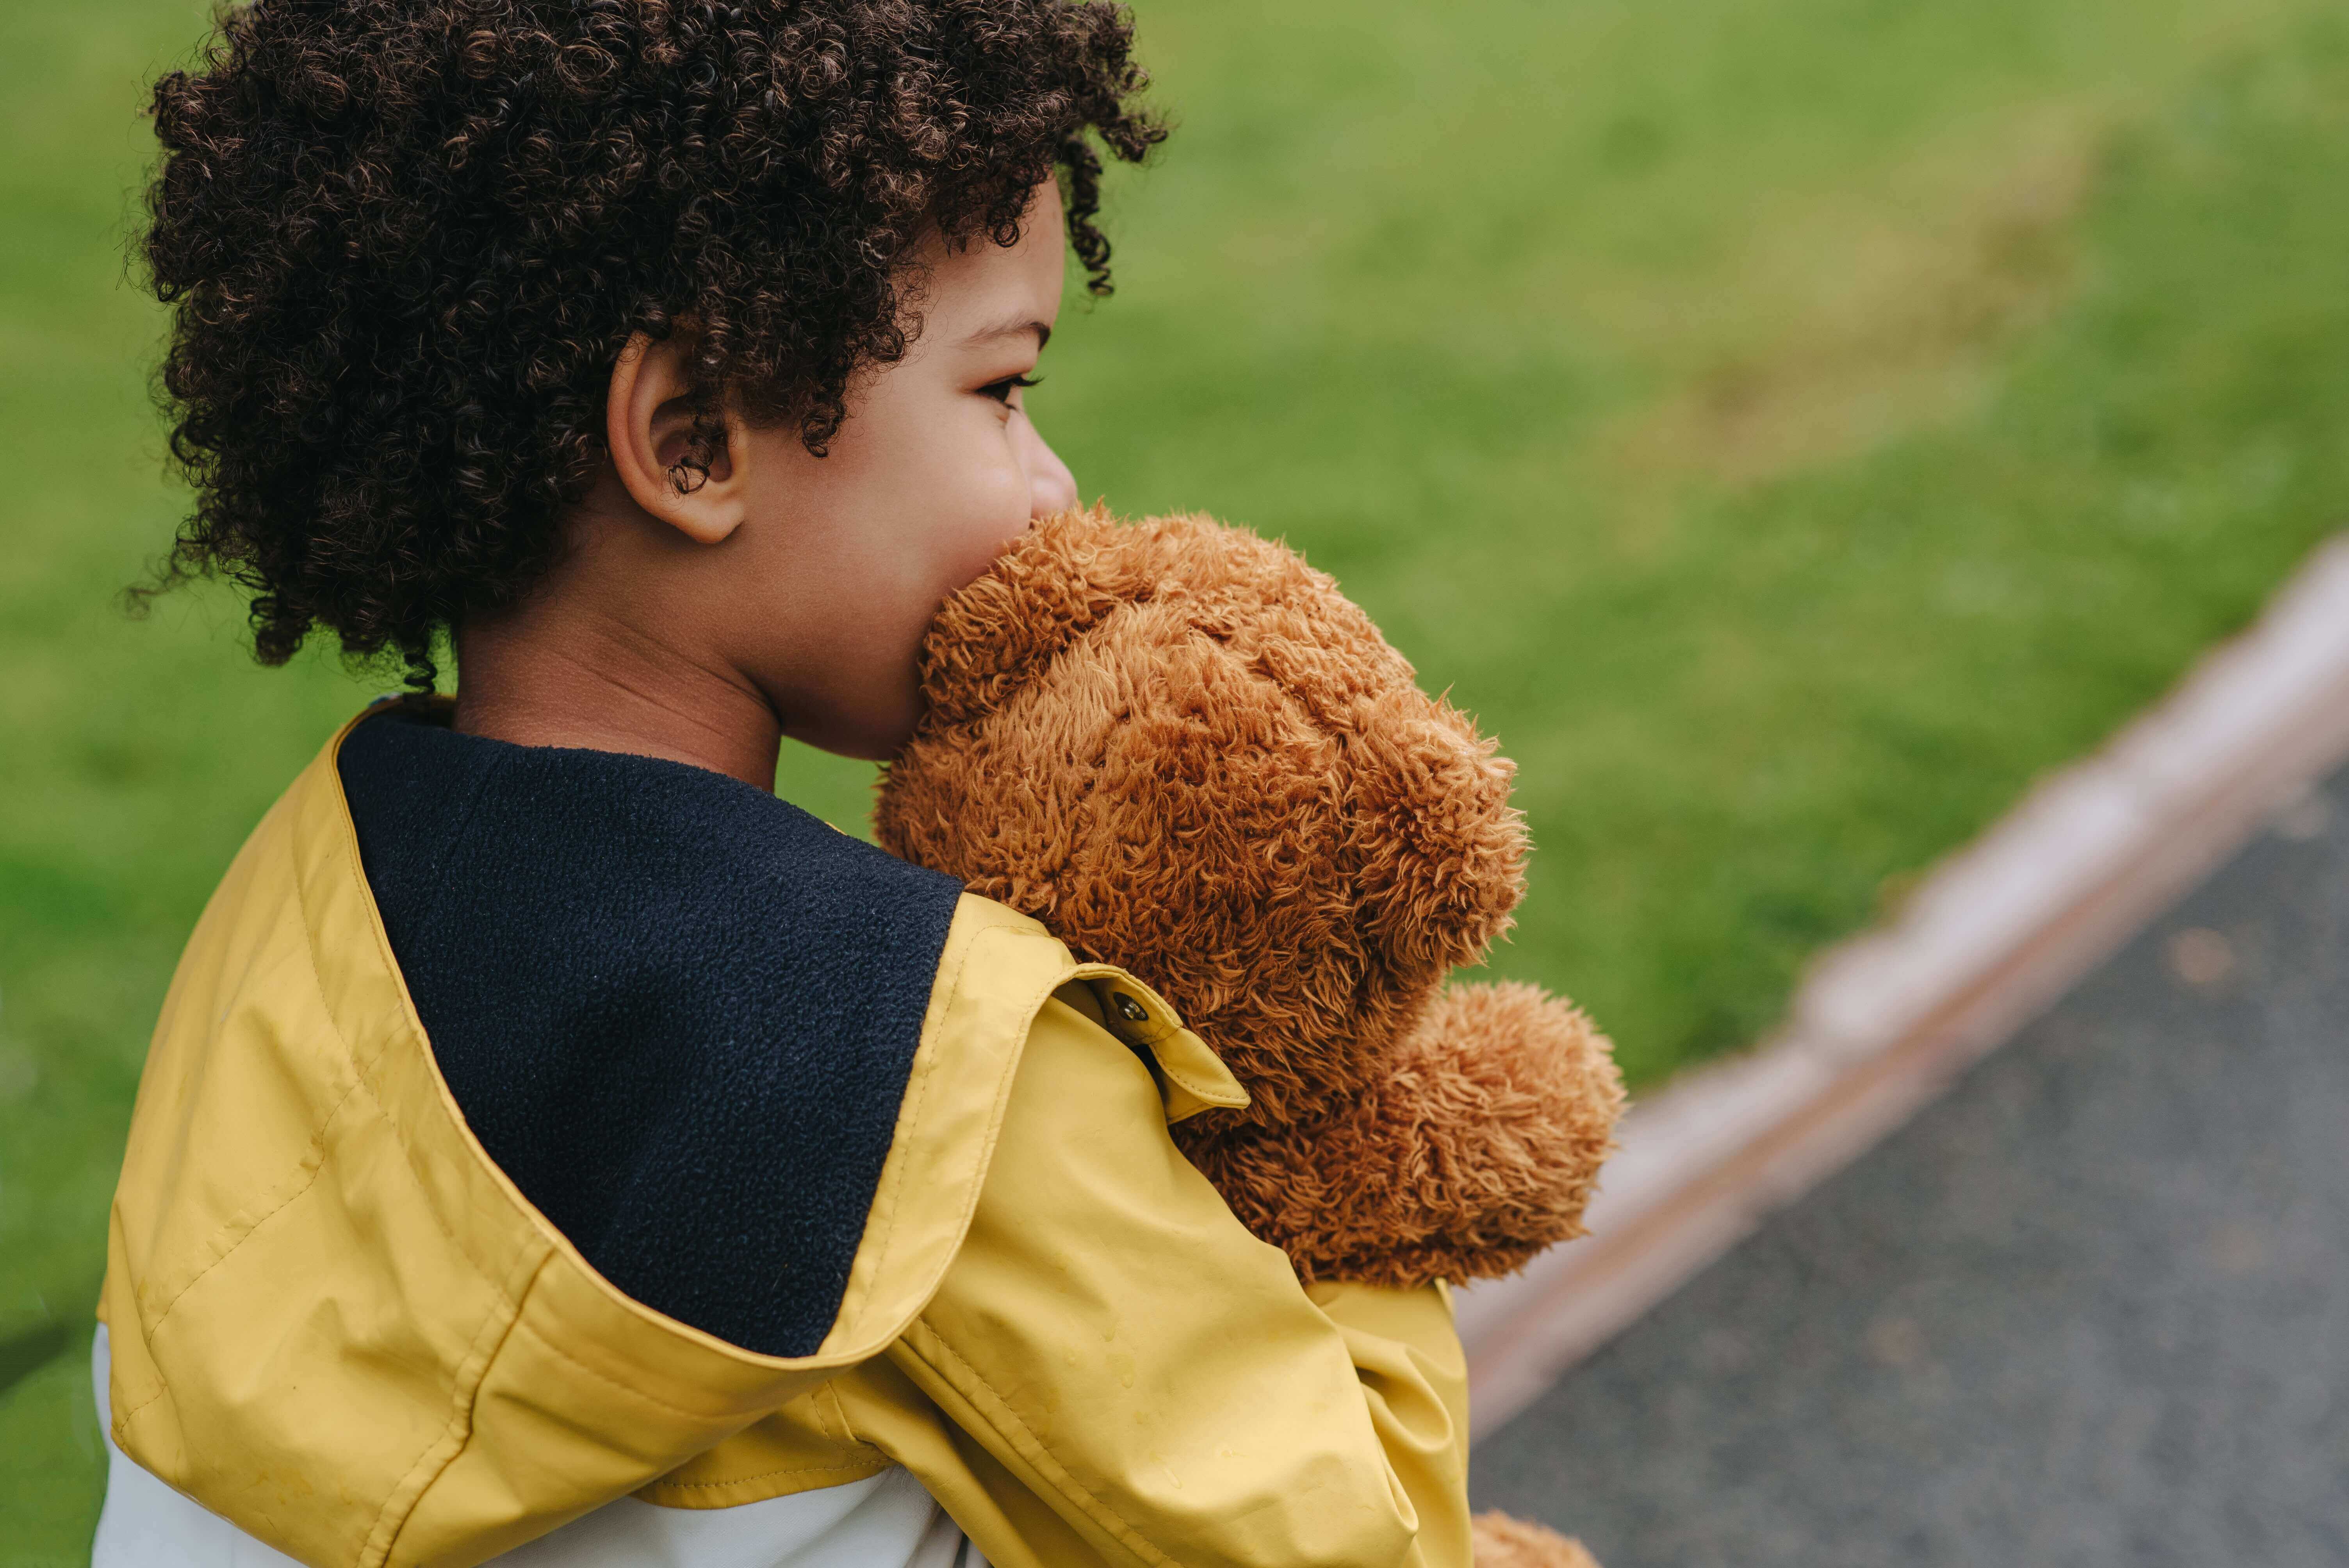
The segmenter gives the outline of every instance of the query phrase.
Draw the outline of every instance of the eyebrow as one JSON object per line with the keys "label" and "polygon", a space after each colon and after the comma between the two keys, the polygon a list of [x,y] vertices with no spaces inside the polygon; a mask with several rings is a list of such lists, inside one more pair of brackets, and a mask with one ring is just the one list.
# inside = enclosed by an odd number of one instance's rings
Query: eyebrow
{"label": "eyebrow", "polygon": [[964,341],[971,345],[999,337],[1031,332],[1037,335],[1039,352],[1048,345],[1052,335],[1052,326],[1040,320],[1023,318],[1005,321],[973,331]]}

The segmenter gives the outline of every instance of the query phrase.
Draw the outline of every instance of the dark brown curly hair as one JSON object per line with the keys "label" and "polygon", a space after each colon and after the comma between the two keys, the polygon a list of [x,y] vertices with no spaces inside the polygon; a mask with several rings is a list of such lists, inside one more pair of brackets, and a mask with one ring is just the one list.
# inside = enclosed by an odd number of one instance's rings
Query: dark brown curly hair
{"label": "dark brown curly hair", "polygon": [[228,9],[199,67],[164,76],[152,98],[162,157],[144,247],[155,294],[174,310],[159,388],[174,419],[171,449],[196,495],[157,583],[218,573],[247,592],[257,656],[282,664],[322,626],[356,659],[397,655],[415,686],[432,684],[434,638],[472,612],[512,603],[557,558],[562,510],[584,492],[604,454],[603,409],[611,366],[633,333],[694,332],[690,372],[707,430],[722,407],[761,425],[793,421],[816,454],[841,427],[851,377],[903,356],[913,331],[906,270],[922,238],[1012,243],[1030,191],[1058,175],[1071,240],[1094,294],[1108,293],[1109,244],[1097,225],[1102,148],[1137,162],[1165,133],[1143,107],[1129,14],[1104,0],[251,0]]}

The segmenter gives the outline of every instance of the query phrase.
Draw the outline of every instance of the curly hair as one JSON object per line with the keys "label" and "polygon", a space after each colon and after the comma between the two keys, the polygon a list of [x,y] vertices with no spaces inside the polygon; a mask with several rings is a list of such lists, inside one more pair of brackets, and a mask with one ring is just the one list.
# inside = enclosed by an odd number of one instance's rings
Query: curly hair
{"label": "curly hair", "polygon": [[251,0],[227,10],[203,58],[156,84],[152,116],[163,150],[144,248],[155,294],[173,310],[159,392],[172,415],[171,454],[195,494],[155,586],[202,574],[226,576],[248,594],[256,656],[283,664],[321,626],[355,659],[397,655],[416,686],[432,684],[434,638],[472,613],[512,603],[558,558],[563,510],[584,493],[604,455],[603,408],[612,364],[633,335],[693,334],[688,375],[706,437],[724,408],[761,426],[791,423],[818,456],[841,427],[853,376],[902,357],[917,325],[909,268],[920,242],[1014,243],[1030,191],[1047,178],[1061,181],[1069,239],[1095,294],[1107,294],[1110,245],[1098,226],[1102,149],[1138,162],[1165,132],[1144,107],[1129,14],[1105,0]]}

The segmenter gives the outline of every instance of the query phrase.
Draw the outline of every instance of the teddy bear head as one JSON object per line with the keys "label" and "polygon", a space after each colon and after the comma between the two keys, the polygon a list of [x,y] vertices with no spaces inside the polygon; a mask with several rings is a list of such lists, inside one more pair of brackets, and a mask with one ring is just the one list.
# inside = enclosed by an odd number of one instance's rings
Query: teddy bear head
{"label": "teddy bear head", "polygon": [[874,820],[883,846],[1039,919],[1082,958],[1123,965],[1168,997],[1251,1092],[1246,1121],[1289,1125],[1371,1082],[1450,968],[1481,959],[1522,894],[1526,834],[1507,799],[1513,769],[1460,711],[1419,691],[1413,670],[1330,580],[1283,546],[1195,515],[1121,523],[1098,509],[1041,521],[941,611],[919,655],[926,715],[909,748],[885,769]]}

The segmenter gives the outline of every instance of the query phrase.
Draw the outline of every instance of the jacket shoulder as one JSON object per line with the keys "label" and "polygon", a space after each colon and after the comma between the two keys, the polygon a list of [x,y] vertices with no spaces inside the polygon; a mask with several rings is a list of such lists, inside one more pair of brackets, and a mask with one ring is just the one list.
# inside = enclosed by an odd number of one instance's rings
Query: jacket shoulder
{"label": "jacket shoulder", "polygon": [[111,1219],[104,1313],[112,1328],[115,1439],[142,1466],[268,1543],[308,1562],[477,1562],[654,1480],[892,1343],[930,1300],[970,1224],[1032,1018],[1083,968],[1032,920],[967,893],[954,897],[882,1159],[833,1307],[812,1346],[789,1355],[748,1348],[647,1305],[605,1278],[483,1149],[438,1067],[369,888],[330,744],[258,828],[189,943],[149,1056]]}

